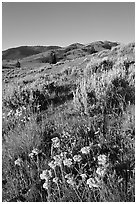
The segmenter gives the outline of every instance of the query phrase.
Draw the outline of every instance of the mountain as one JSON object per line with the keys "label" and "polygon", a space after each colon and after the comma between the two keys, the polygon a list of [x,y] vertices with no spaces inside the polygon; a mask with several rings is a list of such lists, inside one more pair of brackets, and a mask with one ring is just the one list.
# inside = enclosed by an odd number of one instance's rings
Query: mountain
{"label": "mountain", "polygon": [[[29,63],[27,62],[34,63],[48,63],[52,64],[54,62],[55,63],[61,61],[71,60],[74,59],[99,52],[102,51],[106,50],[111,50],[112,47],[115,47],[119,45],[120,44],[116,42],[104,41],[97,41],[85,45],[83,44],[78,43],[74,43],[70,45],[65,47],[53,46],[23,46],[6,50],[2,52],[3,66],[4,67],[8,66],[7,65],[7,60],[9,64],[10,67],[14,59],[13,65],[16,63],[15,60],[20,60],[21,63]],[[54,54],[54,60],[53,59],[53,52]]]}
{"label": "mountain", "polygon": [[5,60],[7,59],[8,61],[8,59],[13,60],[22,59],[26,57],[34,55],[40,53],[45,52],[50,50],[54,50],[62,47],[56,46],[19,46],[21,47],[11,48],[6,50],[2,52],[2,59]]}

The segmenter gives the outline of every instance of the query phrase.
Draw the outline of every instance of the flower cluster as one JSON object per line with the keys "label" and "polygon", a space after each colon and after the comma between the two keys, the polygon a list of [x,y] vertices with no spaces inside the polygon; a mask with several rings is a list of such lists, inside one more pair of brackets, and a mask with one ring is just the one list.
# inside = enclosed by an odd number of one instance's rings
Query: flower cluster
{"label": "flower cluster", "polygon": [[52,146],[55,148],[59,148],[60,146],[60,139],[57,137],[51,139],[52,141]]}
{"label": "flower cluster", "polygon": [[40,174],[40,179],[42,180],[46,179],[50,177],[52,177],[52,173],[51,170],[43,170],[42,174]]}
{"label": "flower cluster", "polygon": [[99,155],[98,158],[98,165],[100,165],[105,166],[107,162],[107,156],[105,155]]}
{"label": "flower cluster", "polygon": [[67,157],[64,161],[63,159],[63,163],[65,166],[72,167],[70,166],[74,163],[72,163],[72,159],[70,158],[67,159]]}
{"label": "flower cluster", "polygon": [[87,180],[87,184],[89,187],[90,188],[99,188],[100,184],[100,181],[98,177],[93,177],[95,178],[90,178]]}
{"label": "flower cluster", "polygon": [[66,181],[69,185],[74,186],[76,183],[72,175],[70,174],[69,174],[65,175],[65,177]]}
{"label": "flower cluster", "polygon": [[103,178],[105,176],[107,169],[107,168],[109,165],[107,161],[107,156],[103,154],[104,155],[99,155],[98,158],[98,165],[99,165],[96,171],[97,175]]}
{"label": "flower cluster", "polygon": [[41,173],[43,174],[40,174],[40,179],[43,180],[44,180],[43,188],[46,189],[48,189],[49,185],[49,180],[52,176],[52,174],[51,170],[45,170]]}
{"label": "flower cluster", "polygon": [[81,155],[74,155],[73,158],[74,162],[80,162],[82,159]]}
{"label": "flower cluster", "polygon": [[98,167],[96,171],[96,172],[100,177],[104,177],[106,173],[106,168],[102,167]]}
{"label": "flower cluster", "polygon": [[50,168],[55,169],[56,166],[55,161],[52,161],[48,163],[48,165]]}
{"label": "flower cluster", "polygon": [[79,150],[83,153],[81,154],[89,154],[90,152],[90,148],[91,150],[90,146],[86,146],[80,149],[82,150]]}
{"label": "flower cluster", "polygon": [[35,147],[29,155],[29,157],[33,158],[33,157],[38,155],[40,152],[41,151],[36,148]]}
{"label": "flower cluster", "polygon": [[53,158],[55,162],[56,167],[57,166],[61,166],[62,164],[62,157],[59,155],[55,155]]}

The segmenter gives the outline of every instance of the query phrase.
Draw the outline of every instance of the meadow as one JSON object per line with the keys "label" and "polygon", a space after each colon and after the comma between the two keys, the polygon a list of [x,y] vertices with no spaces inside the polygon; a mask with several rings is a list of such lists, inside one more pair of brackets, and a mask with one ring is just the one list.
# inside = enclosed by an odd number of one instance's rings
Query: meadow
{"label": "meadow", "polygon": [[2,188],[3,202],[106,202],[135,202],[135,43],[130,44],[121,46],[121,45],[115,47],[110,50],[106,50],[82,57],[65,61],[52,65],[48,63],[39,63],[25,65],[20,68],[3,68],[2,107]]}

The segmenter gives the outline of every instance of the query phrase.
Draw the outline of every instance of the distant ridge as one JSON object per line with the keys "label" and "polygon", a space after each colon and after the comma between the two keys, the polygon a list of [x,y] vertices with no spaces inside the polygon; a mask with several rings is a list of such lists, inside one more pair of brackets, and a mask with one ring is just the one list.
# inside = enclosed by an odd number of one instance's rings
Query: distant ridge
{"label": "distant ridge", "polygon": [[13,59],[11,60],[21,59],[25,57],[26,57],[37,54],[51,50],[53,50],[61,48],[62,47],[56,46],[18,46],[20,47],[12,48],[8,49],[4,51],[2,51],[2,59]]}
{"label": "distant ridge", "polygon": [[2,52],[2,59],[5,60],[25,60],[29,61],[29,56],[31,61],[34,60],[40,62],[48,62],[48,58],[50,57],[50,54],[53,50],[56,55],[57,59],[57,61],[69,59],[73,59],[79,57],[84,56],[95,53],[101,51],[105,49],[110,50],[111,48],[116,46],[120,44],[116,42],[104,41],[97,41],[85,45],[80,43],[74,43],[70,45],[65,47],[55,46],[22,46],[8,49]]}

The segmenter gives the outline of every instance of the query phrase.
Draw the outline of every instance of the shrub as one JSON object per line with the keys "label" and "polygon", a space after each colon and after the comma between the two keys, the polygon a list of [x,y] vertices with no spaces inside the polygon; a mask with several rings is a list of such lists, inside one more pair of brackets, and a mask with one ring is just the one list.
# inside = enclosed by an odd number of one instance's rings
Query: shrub
{"label": "shrub", "polygon": [[20,62],[18,61],[17,60],[16,67],[18,68],[22,67],[21,66]]}

